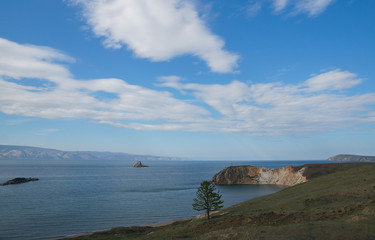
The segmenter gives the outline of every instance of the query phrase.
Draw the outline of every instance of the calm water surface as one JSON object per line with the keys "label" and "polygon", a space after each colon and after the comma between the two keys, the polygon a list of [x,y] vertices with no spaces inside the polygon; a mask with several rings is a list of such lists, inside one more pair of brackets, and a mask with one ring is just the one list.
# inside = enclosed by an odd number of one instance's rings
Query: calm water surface
{"label": "calm water surface", "polygon": [[[245,165],[262,166],[273,168],[291,165],[301,165],[312,161],[284,161],[240,162],[218,161],[151,161],[143,163],[151,166],[147,168],[132,168],[133,162],[121,161],[7,161],[1,160],[0,165],[0,183],[16,177],[38,177],[40,181],[16,185],[0,186],[0,239],[9,240],[15,239],[19,240],[48,239],[123,226],[140,225],[196,216],[204,213],[194,211],[191,205],[197,188],[202,180],[210,180],[215,173],[230,165]],[[217,186],[223,197],[225,208],[249,199],[279,191],[280,187],[269,185],[265,186]]]}

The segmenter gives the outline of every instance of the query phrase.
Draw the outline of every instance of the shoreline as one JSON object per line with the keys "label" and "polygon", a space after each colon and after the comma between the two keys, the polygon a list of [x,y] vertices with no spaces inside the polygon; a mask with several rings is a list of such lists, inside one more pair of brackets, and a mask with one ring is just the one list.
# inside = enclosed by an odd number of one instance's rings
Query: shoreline
{"label": "shoreline", "polygon": [[120,228],[128,228],[139,227],[143,227],[148,228],[146,227],[154,228],[167,226],[177,222],[187,221],[200,218],[205,215],[197,215],[199,216],[178,219],[160,222],[157,222],[148,224],[140,225],[122,226],[111,228],[99,230],[96,231],[83,233],[75,234],[70,235],[56,238],[51,239],[54,240],[61,240],[79,237],[84,236],[89,236],[94,234],[97,233],[109,231],[113,229]]}
{"label": "shoreline", "polygon": [[198,218],[202,216],[200,214],[199,216],[193,217],[184,218],[180,219],[173,220],[161,222],[157,222],[149,224],[143,225],[129,226],[132,227],[160,227],[170,225],[177,222],[184,221],[192,220]]}

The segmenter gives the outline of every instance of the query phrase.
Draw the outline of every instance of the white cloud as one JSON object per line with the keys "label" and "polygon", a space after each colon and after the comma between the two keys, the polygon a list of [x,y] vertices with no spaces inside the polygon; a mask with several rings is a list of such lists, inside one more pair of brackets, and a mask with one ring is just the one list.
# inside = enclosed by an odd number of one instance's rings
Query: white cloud
{"label": "white cloud", "polygon": [[329,5],[335,1],[336,0],[293,0],[295,1],[289,0],[273,0],[273,7],[275,12],[279,12],[283,11],[289,7],[287,6],[292,6],[292,11],[296,14],[301,13],[305,13],[309,15],[310,16],[314,16],[318,15],[324,11],[325,11],[328,6]]}
{"label": "white cloud", "polygon": [[[159,78],[158,86],[163,87],[158,90],[154,90],[128,83],[120,79],[102,79],[76,80],[61,61],[73,62],[73,59],[53,49],[19,44],[0,38],[0,50],[7,52],[0,55],[0,111],[6,114],[54,119],[59,118],[70,118],[85,119],[99,123],[140,130],[191,131],[220,132],[251,135],[307,134],[328,131],[365,124],[375,125],[375,94],[344,94],[351,88],[362,81],[353,73],[339,69],[317,75],[293,85],[280,82],[272,83],[260,83],[249,85],[239,81],[233,81],[227,84],[206,84],[188,83],[178,76],[164,76]],[[171,91],[161,90],[167,88],[177,89],[184,95],[182,100],[174,96]],[[107,98],[105,93],[112,96]]]}
{"label": "white cloud", "polygon": [[[0,49],[7,49],[7,54],[0,54],[0,111],[8,114],[47,118],[84,118],[96,121],[164,121],[172,123],[176,121],[180,123],[190,121],[209,114],[206,110],[173,98],[169,92],[156,91],[127,83],[119,79],[108,79],[78,80],[74,79],[66,67],[52,61],[57,60],[73,60],[53,49],[22,45],[0,38]],[[95,98],[94,93],[100,91],[107,92],[117,96],[117,98],[103,100]],[[40,84],[40,80],[53,83],[48,85]],[[25,79],[32,84],[24,84]]]}
{"label": "white cloud", "polygon": [[105,37],[104,43],[106,47],[115,48],[120,48],[124,46],[133,51],[137,57],[149,59],[153,61],[164,61],[169,60],[177,56],[188,54],[196,56],[205,61],[213,72],[218,72],[222,73],[233,72],[236,67],[239,56],[224,50],[224,41],[218,36],[211,33],[199,15],[195,7],[191,1],[181,0],[72,0],[70,2],[79,3],[83,6],[85,18],[95,34],[100,37]]}
{"label": "white cloud", "polygon": [[310,91],[336,90],[339,90],[351,88],[356,85],[360,84],[362,81],[362,79],[358,79],[356,74],[352,73],[348,71],[342,71],[338,69],[332,71],[315,76],[311,78],[306,81],[306,84],[308,88],[307,90]]}
{"label": "white cloud", "polygon": [[182,86],[180,82],[183,80],[181,77],[173,75],[169,75],[171,76],[164,76],[158,77],[158,81],[163,83],[161,84],[155,84],[158,86],[173,88],[178,90],[182,93],[184,93],[182,90]]}
{"label": "white cloud", "polygon": [[54,49],[46,47],[27,45],[23,45],[0,38],[0,50],[1,54],[0,59],[0,75],[5,75],[17,79],[25,77],[47,79],[51,78],[57,80],[58,76],[65,78],[70,78],[70,73],[66,68],[60,65],[53,63],[58,61],[71,62],[75,60]]}
{"label": "white cloud", "polygon": [[190,91],[198,99],[204,102],[221,114],[220,120],[211,123],[207,128],[213,130],[255,135],[307,134],[332,130],[354,126],[358,124],[375,124],[375,110],[369,106],[375,103],[375,94],[373,93],[351,96],[335,93],[335,90],[346,89],[360,83],[361,79],[356,79],[356,75],[347,71],[335,70],[315,76],[297,85],[289,85],[281,83],[254,84],[249,86],[242,82],[234,81],[228,84],[221,85],[209,84],[185,84],[167,81],[165,85],[184,91]]}

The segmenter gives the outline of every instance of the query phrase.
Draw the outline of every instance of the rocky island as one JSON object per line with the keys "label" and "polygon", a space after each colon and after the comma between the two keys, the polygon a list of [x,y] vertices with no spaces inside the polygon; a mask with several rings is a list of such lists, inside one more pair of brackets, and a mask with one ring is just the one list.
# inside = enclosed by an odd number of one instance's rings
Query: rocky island
{"label": "rocky island", "polygon": [[148,165],[143,165],[141,161],[138,161],[134,163],[133,166],[134,167],[139,168],[144,167],[148,167]]}
{"label": "rocky island", "polygon": [[32,181],[37,181],[40,179],[36,178],[29,178],[17,177],[19,178],[15,178],[6,182],[2,184],[0,184],[0,186],[3,186],[15,184],[19,184],[26,183]]}

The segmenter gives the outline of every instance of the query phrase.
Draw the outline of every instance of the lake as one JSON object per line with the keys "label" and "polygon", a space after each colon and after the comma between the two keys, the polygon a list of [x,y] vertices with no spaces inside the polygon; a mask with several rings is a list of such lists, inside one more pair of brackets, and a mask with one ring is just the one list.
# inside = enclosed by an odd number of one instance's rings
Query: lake
{"label": "lake", "polygon": [[[142,163],[151,166],[146,168],[135,168],[131,165],[135,162],[124,161],[18,161],[0,160],[0,183],[16,177],[38,177],[39,181],[16,185],[0,186],[0,239],[15,240],[49,239],[124,226],[141,225],[191,217],[203,214],[192,209],[193,199],[201,181],[211,179],[213,175],[226,167],[233,165],[250,165],[274,168],[292,165],[297,166],[306,163],[321,163],[327,161],[249,161],[245,162],[225,161],[150,161]],[[252,198],[273,193],[283,188],[271,185],[257,186],[217,186],[223,197],[225,208]]]}

